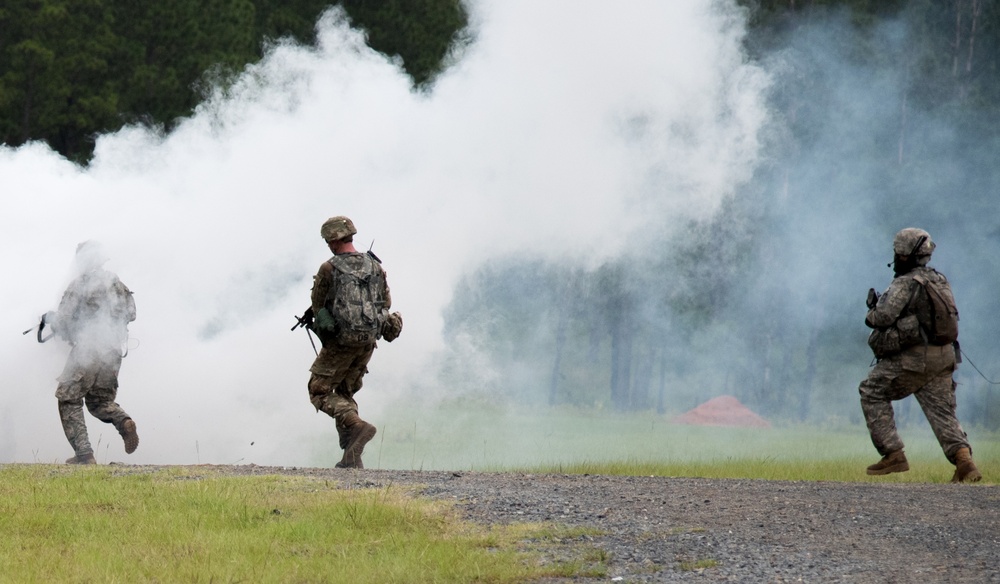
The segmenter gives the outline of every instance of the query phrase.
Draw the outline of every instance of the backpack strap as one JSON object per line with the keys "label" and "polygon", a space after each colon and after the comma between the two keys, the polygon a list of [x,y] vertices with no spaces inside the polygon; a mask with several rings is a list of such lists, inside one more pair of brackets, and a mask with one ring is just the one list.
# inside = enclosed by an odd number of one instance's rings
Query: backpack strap
{"label": "backpack strap", "polygon": [[[919,274],[913,274],[912,279],[919,284],[919,288],[923,289],[926,296],[928,294],[927,289],[928,281],[926,277]],[[918,317],[919,330],[926,346],[930,341],[931,331],[927,329],[923,323],[920,322]],[[915,298],[918,288],[914,288],[910,300],[907,304],[907,308],[910,310],[911,314],[917,314],[910,306]],[[930,298],[928,297],[927,301],[932,304],[933,304]]]}

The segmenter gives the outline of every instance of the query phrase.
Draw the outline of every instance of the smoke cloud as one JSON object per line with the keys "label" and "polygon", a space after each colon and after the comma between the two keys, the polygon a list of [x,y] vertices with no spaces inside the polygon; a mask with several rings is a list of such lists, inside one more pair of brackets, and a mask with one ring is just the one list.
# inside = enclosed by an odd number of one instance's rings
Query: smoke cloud
{"label": "smoke cloud", "polygon": [[[470,3],[474,40],[428,91],[416,91],[395,61],[368,49],[337,9],[322,16],[315,48],[280,42],[232,87],[217,91],[169,136],[135,126],[99,138],[92,166],[81,170],[39,144],[0,149],[0,261],[6,270],[0,316],[3,386],[0,390],[0,460],[52,462],[71,455],[58,421],[53,391],[69,347],[55,340],[40,346],[22,332],[55,306],[71,277],[72,254],[80,241],[103,241],[112,269],[133,292],[139,317],[130,326],[129,353],[122,366],[118,402],[136,419],[142,443],[127,460],[114,428],[87,419],[99,462],[313,464],[316,437],[331,438],[333,422],[310,406],[305,388],[313,353],[303,331],[287,332],[308,303],[312,275],[328,255],[318,229],[329,215],[348,214],[358,227],[357,247],[373,246],[388,274],[394,305],[406,318],[402,337],[377,349],[359,401],[372,417],[395,401],[421,400],[428,387],[446,393],[438,378],[441,351],[468,352],[484,384],[503,378],[461,339],[442,339],[443,314],[461,277],[493,257],[555,258],[590,268],[624,252],[632,236],[665,239],[688,221],[712,218],[726,199],[752,193],[782,210],[763,248],[771,284],[784,289],[800,304],[818,291],[810,282],[836,282],[821,289],[824,314],[859,313],[864,291],[885,274],[877,271],[893,234],[875,223],[878,176],[849,168],[865,156],[837,157],[863,139],[845,132],[890,116],[872,107],[895,86],[892,77],[873,85],[831,56],[828,71],[856,82],[827,97],[850,120],[842,126],[831,116],[817,117],[817,134],[831,139],[797,154],[793,185],[780,181],[782,123],[777,122],[773,80],[797,71],[799,54],[780,54],[752,62],[742,48],[746,14],[731,2],[635,1],[613,8],[595,2],[480,0]],[[937,240],[969,241],[946,215],[925,216],[909,205],[897,228],[912,222],[930,230]],[[816,312],[791,310],[795,321],[815,322]],[[942,243],[935,258],[955,258]],[[816,267],[818,257],[833,263],[826,271]],[[764,293],[754,283],[747,296]]]}
{"label": "smoke cloud", "polygon": [[[750,176],[757,153],[757,133],[767,117],[760,99],[768,78],[741,55],[742,14],[727,4],[639,2],[616,8],[612,18],[598,3],[483,1],[471,4],[475,40],[429,92],[416,92],[396,62],[370,50],[337,9],[320,19],[317,47],[278,44],[233,87],[218,92],[168,136],[134,126],[99,138],[92,166],[80,170],[39,144],[0,149],[2,261],[6,285],[0,319],[3,341],[2,452],[8,460],[51,462],[71,455],[60,428],[52,391],[69,347],[55,340],[40,346],[19,333],[54,306],[69,280],[72,253],[79,242],[95,238],[105,243],[111,268],[134,293],[138,313],[120,375],[119,403],[136,419],[142,441],[129,463],[243,462],[309,464],[308,442],[331,431],[331,420],[310,408],[305,387],[313,354],[304,334],[287,332],[307,303],[312,276],[327,254],[318,227],[329,215],[346,214],[357,223],[359,246],[373,244],[387,271],[395,305],[407,318],[403,338],[376,351],[363,408],[373,411],[416,385],[434,386],[435,352],[443,348],[440,317],[460,273],[491,255],[512,253],[564,255],[592,262],[618,252],[630,231],[641,227],[670,229],[666,215],[708,215],[732,186]],[[87,418],[99,461],[126,460],[114,428]]]}

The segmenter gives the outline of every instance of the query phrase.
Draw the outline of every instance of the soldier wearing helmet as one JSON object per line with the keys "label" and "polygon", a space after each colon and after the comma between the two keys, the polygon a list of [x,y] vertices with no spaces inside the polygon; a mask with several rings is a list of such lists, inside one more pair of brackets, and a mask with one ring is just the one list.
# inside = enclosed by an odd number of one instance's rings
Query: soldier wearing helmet
{"label": "soldier wearing helmet", "polygon": [[956,368],[957,341],[942,343],[934,332],[934,309],[929,289],[940,291],[953,301],[950,285],[944,275],[927,265],[936,245],[926,230],[906,227],[897,233],[893,242],[894,259],[892,265],[895,277],[883,295],[869,293],[869,310],[864,323],[873,330],[868,339],[877,361],[859,388],[862,408],[873,444],[883,458],[866,469],[868,475],[881,475],[910,470],[903,450],[904,445],[896,430],[892,402],[913,395],[921,406],[948,460],[957,467],[951,482],[974,482],[982,478],[972,459],[971,446],[956,416],[955,384],[952,375]]}
{"label": "soldier wearing helmet", "polygon": [[49,324],[57,335],[72,346],[55,393],[65,435],[76,454],[65,462],[69,464],[96,464],[83,413],[84,402],[91,414],[103,422],[114,425],[122,437],[126,454],[136,451],[139,441],[135,422],[116,401],[118,389],[118,376],[123,357],[123,346],[128,340],[128,324],[136,319],[136,309],[132,293],[115,274],[103,267],[108,260],[99,242],[85,241],[78,246],[74,259],[74,278],[63,294],[57,310],[46,314],[43,322]]}
{"label": "soldier wearing helmet", "polygon": [[[360,418],[355,395],[361,388],[368,364],[376,347],[376,338],[383,338],[390,342],[398,336],[403,325],[399,312],[390,314],[391,298],[384,270],[379,259],[371,252],[363,253],[354,248],[353,237],[357,232],[352,220],[344,216],[335,216],[323,223],[319,232],[334,256],[323,263],[314,277],[310,308],[306,313],[310,328],[316,331],[323,344],[310,370],[312,374],[308,384],[310,400],[316,409],[334,417],[341,447],[344,451],[341,461],[335,465],[339,468],[363,468],[362,455],[365,445],[376,435],[376,427]],[[373,336],[346,340],[343,336],[332,333],[337,327],[325,327],[324,319],[337,321],[337,312],[348,313],[344,306],[355,306],[359,303],[353,296],[351,302],[342,302],[355,282],[364,282],[365,304],[370,305],[378,330]]]}
{"label": "soldier wearing helmet", "polygon": [[342,241],[349,243],[353,241],[353,237],[357,232],[352,220],[345,216],[336,216],[325,221],[321,227],[321,236],[329,245],[331,242]]}

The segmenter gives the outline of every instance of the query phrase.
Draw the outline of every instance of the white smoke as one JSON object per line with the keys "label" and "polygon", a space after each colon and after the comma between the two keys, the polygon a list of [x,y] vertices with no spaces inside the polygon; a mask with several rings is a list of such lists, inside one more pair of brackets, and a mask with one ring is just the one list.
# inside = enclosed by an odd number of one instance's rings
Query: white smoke
{"label": "white smoke", "polygon": [[118,401],[137,421],[141,447],[126,458],[115,429],[88,418],[98,461],[309,464],[309,443],[333,427],[329,418],[312,410],[305,387],[313,354],[304,333],[288,331],[307,304],[312,275],[328,254],[318,228],[329,215],[348,214],[358,227],[358,247],[373,243],[386,268],[396,309],[406,317],[403,337],[375,353],[361,406],[369,412],[394,399],[410,399],[413,385],[433,386],[434,352],[442,348],[441,312],[460,273],[491,255],[514,253],[570,256],[595,262],[621,251],[632,229],[672,229],[663,217],[703,216],[752,172],[756,162],[767,77],[742,55],[743,14],[730,2],[639,0],[614,6],[591,1],[482,0],[471,5],[476,40],[428,93],[415,91],[397,63],[368,49],[336,9],[321,18],[317,48],[278,44],[260,64],[249,67],[235,87],[214,96],[169,136],[133,127],[99,138],[91,167],[80,170],[39,144],[0,149],[0,254],[6,287],[0,313],[2,368],[0,452],[17,461],[56,461],[72,455],[59,424],[53,392],[68,347],[56,340],[40,346],[21,332],[60,300],[76,245],[91,238],[104,242],[112,269],[134,293],[139,318],[131,325],[130,353],[122,365]]}

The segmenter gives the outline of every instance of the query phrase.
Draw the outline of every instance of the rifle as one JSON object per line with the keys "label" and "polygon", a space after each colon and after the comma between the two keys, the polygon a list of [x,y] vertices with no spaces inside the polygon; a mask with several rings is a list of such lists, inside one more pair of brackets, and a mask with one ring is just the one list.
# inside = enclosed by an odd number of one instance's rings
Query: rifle
{"label": "rifle", "polygon": [[293,331],[300,327],[305,328],[311,344],[317,356],[318,356],[318,351],[310,331],[311,331],[314,318],[312,307],[308,307],[304,312],[302,316],[295,316],[297,323],[289,330]]}
{"label": "rifle", "polygon": [[878,292],[876,292],[874,288],[870,288],[867,295],[866,304],[869,309],[874,309],[878,301],[880,296]]}
{"label": "rifle", "polygon": [[43,337],[43,332],[47,323],[47,319],[48,313],[41,315],[39,324],[36,326],[28,329],[23,332],[22,335],[26,335],[32,331],[37,329],[37,333],[36,338],[39,343],[43,343],[50,339],[55,333],[51,332],[46,336]]}

